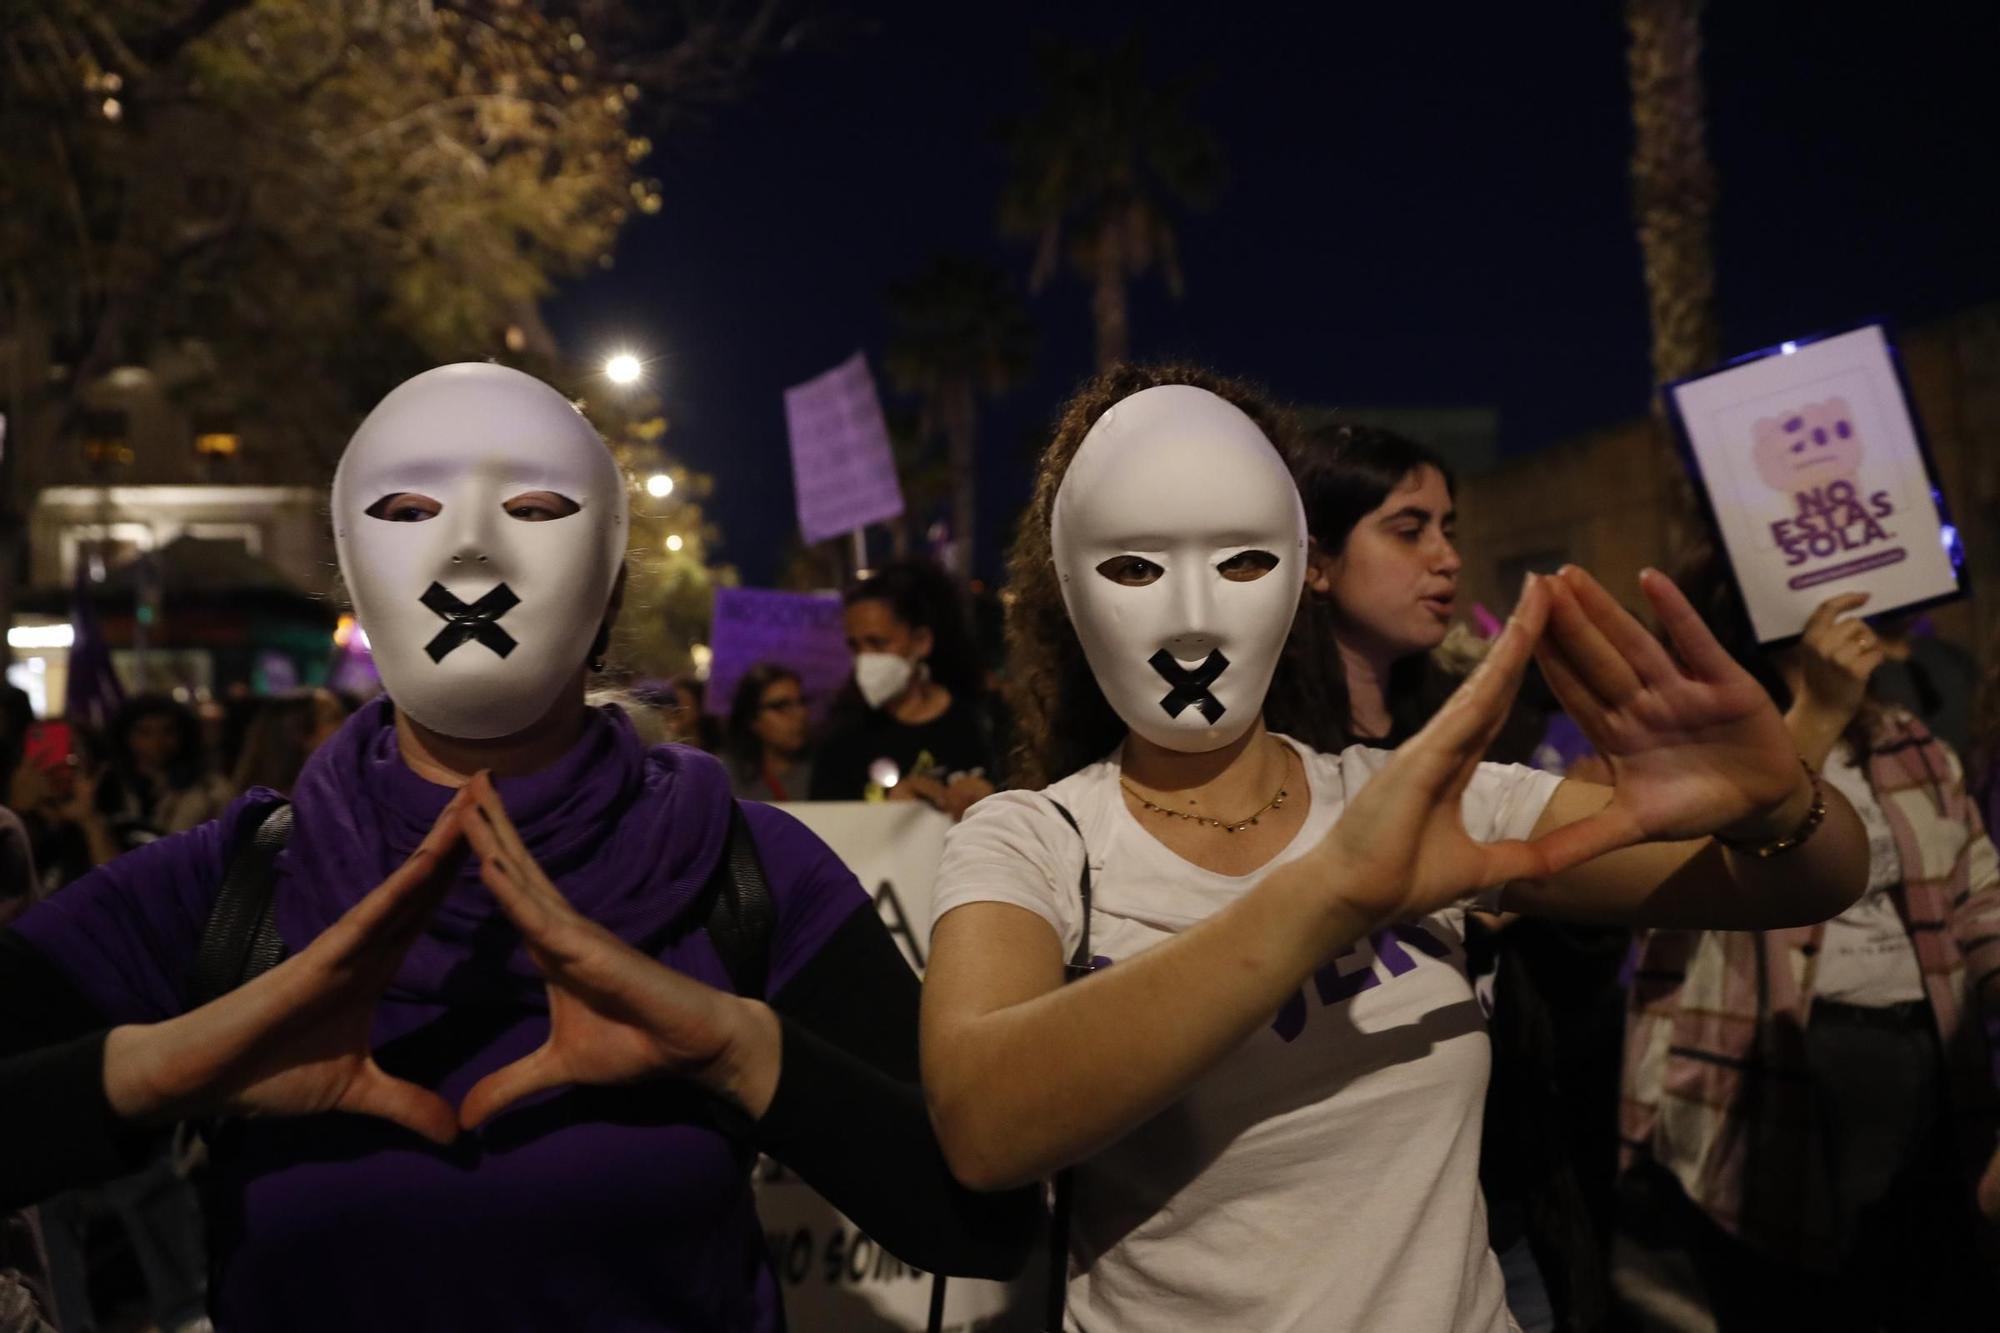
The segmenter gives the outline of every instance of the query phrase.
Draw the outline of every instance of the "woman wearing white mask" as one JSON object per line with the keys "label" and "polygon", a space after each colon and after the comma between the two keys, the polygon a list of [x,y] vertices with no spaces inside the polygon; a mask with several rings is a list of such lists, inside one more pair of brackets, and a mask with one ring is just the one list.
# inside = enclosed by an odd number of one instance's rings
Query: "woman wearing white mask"
{"label": "woman wearing white mask", "polygon": [[[1015,551],[1009,630],[1025,786],[978,806],[947,841],[924,1001],[923,1066],[933,1122],[960,1179],[997,1189],[1075,1166],[1066,1297],[1072,1328],[1505,1329],[1510,1325],[1475,1183],[1487,1040],[1464,970],[1461,929],[1468,891],[1507,885],[1499,900],[1514,911],[1747,928],[1828,917],[1859,893],[1866,842],[1851,808],[1806,775],[1775,711],[1663,579],[1644,580],[1684,667],[1580,571],[1532,582],[1486,664],[1401,750],[1321,754],[1266,731],[1261,713],[1303,589],[1306,534],[1299,499],[1275,447],[1276,416],[1245,389],[1196,370],[1110,371],[1073,400],[1044,459]],[[1479,762],[1536,640],[1542,668],[1612,762],[1618,785],[1595,788]]]}
{"label": "woman wearing white mask", "polygon": [[[619,710],[585,707],[584,678],[616,615],[627,536],[627,485],[595,430],[548,385],[496,365],[431,370],[396,389],[365,420],[343,455],[331,498],[341,567],[387,688],[309,759],[292,794],[290,835],[263,874],[274,907],[256,934],[217,932],[235,900],[224,893],[276,818],[274,793],[253,790],[219,820],[114,861],[0,930],[0,1140],[33,1150],[0,1155],[0,1208],[118,1172],[176,1119],[234,1118],[213,1137],[208,1185],[213,1319],[219,1330],[772,1330],[783,1326],[778,1287],[748,1182],[753,1149],[784,1161],[894,1252],[921,1266],[1004,1276],[1023,1257],[1035,1223],[1032,1194],[986,1203],[950,1181],[913,1079],[917,985],[854,877],[803,826],[772,807],[734,804],[720,763],[686,746],[643,746]],[[267,969],[248,978],[240,960],[268,950]]]}
{"label": "woman wearing white mask", "polygon": [[845,596],[845,629],[855,664],[853,691],[837,709],[813,772],[812,798],[816,800],[923,800],[955,817],[993,791],[991,756],[958,589],[943,571],[924,561],[893,561],[856,585]]}

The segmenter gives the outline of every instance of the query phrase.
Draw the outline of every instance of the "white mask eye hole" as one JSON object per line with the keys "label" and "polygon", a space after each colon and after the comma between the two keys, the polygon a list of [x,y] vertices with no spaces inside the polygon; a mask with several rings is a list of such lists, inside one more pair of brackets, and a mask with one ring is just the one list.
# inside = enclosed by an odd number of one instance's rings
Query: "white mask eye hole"
{"label": "white mask eye hole", "polygon": [[1152,561],[1134,555],[1118,555],[1104,561],[1096,567],[1098,573],[1113,582],[1127,587],[1142,587],[1156,582],[1165,572],[1161,566]]}
{"label": "white mask eye hole", "polygon": [[1250,582],[1261,578],[1279,565],[1279,558],[1273,553],[1262,550],[1248,550],[1237,554],[1219,563],[1216,568],[1225,579],[1237,582]]}
{"label": "white mask eye hole", "polygon": [[370,517],[389,522],[421,522],[436,517],[442,510],[442,503],[421,493],[398,492],[381,497],[364,511]]}
{"label": "white mask eye hole", "polygon": [[523,493],[504,501],[502,507],[509,517],[525,522],[546,522],[566,517],[579,512],[580,506],[573,500],[556,492],[538,490]]}

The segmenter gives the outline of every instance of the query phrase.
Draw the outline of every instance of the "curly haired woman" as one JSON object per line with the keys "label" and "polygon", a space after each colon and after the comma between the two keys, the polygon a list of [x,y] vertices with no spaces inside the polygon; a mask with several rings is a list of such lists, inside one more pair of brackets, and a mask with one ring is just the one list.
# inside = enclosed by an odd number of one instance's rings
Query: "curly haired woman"
{"label": "curly haired woman", "polygon": [[[1806,778],[1776,710],[1663,578],[1643,584],[1679,652],[1678,662],[1580,570],[1531,582],[1485,665],[1395,754],[1358,747],[1327,755],[1266,730],[1263,713],[1303,589],[1306,524],[1278,446],[1283,420],[1250,389],[1190,367],[1109,371],[1072,401],[1046,453],[1013,555],[1009,632],[1025,788],[982,801],[951,834],[941,872],[922,1023],[924,1087],[947,1159],[967,1184],[996,1189],[1075,1167],[1067,1301],[1072,1328],[1505,1329],[1509,1326],[1476,1183],[1487,1037],[1463,967],[1466,900],[1484,889],[1513,911],[1745,928],[1826,918],[1857,894],[1866,841],[1850,808]],[[1609,789],[1480,762],[1536,642],[1543,670],[1612,764]],[[1066,958],[1089,974],[1064,986]]]}

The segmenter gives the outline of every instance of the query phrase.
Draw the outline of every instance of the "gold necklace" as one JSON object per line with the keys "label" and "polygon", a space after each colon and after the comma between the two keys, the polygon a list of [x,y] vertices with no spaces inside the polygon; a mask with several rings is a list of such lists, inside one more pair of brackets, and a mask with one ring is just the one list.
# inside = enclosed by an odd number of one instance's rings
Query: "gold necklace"
{"label": "gold necklace", "polygon": [[1150,800],[1120,777],[1120,786],[1147,810],[1173,818],[1222,829],[1225,833],[1232,834],[1258,824],[1262,814],[1281,809],[1289,794],[1283,780],[1289,775],[1290,754],[1280,740],[1279,745],[1284,755],[1284,770],[1279,787],[1271,798],[1245,818],[1231,822],[1164,807]]}

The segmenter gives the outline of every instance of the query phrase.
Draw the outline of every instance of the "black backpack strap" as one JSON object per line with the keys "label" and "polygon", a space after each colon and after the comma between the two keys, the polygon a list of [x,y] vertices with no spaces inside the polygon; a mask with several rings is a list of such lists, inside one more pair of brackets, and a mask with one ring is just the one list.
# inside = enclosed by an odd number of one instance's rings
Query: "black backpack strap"
{"label": "black backpack strap", "polygon": [[[1049,1239],[1050,1256],[1045,1312],[1046,1333],[1062,1333],[1066,1303],[1068,1235],[1073,1191],[1072,1169],[1066,1168],[1056,1173]],[[1082,913],[1082,929],[1079,943],[1065,966],[1065,985],[1089,974],[1093,968],[1090,919],[1092,900],[1092,889],[1089,850],[1086,843],[1079,884]],[[1064,805],[1050,798],[1050,804],[1081,840],[1083,835],[1078,821]]]}
{"label": "black backpack strap", "polygon": [[[1092,971],[1091,927],[1092,883],[1088,848],[1086,844],[1079,880],[1079,891],[1082,914],[1082,929],[1079,943],[1065,966],[1065,981],[1074,981]],[[1078,821],[1065,806],[1051,798],[1049,803],[1081,840],[1083,835]]]}
{"label": "black backpack strap", "polygon": [[285,950],[274,923],[275,861],[287,842],[294,822],[290,803],[281,802],[244,817],[251,823],[247,840],[240,840],[204,928],[191,982],[190,1008],[208,1003],[281,962]]}
{"label": "black backpack strap", "polygon": [[707,931],[739,995],[762,998],[767,986],[772,939],[775,933],[775,910],[753,837],[739,804],[732,799],[727,844],[703,893],[710,899],[705,918]]}

